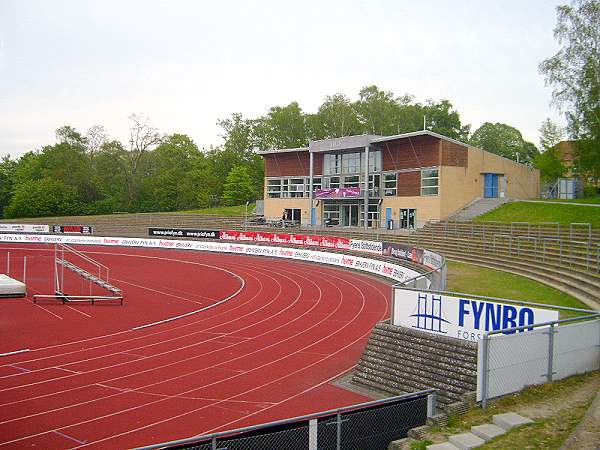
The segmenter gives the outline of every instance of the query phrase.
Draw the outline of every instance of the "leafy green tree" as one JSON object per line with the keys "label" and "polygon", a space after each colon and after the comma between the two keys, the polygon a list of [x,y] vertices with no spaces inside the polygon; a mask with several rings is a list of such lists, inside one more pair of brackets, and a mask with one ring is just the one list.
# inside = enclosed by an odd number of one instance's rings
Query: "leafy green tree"
{"label": "leafy green tree", "polygon": [[76,189],[72,186],[70,186],[61,181],[50,178],[44,178],[39,180],[34,180],[28,181],[20,185],[15,189],[14,194],[8,206],[5,211],[5,217],[9,218],[26,217],[44,217],[51,216],[72,215],[81,213],[83,209]]}
{"label": "leafy green tree", "polygon": [[254,122],[248,119],[244,119],[241,113],[233,113],[230,118],[218,120],[216,124],[222,128],[223,132],[221,136],[224,140],[224,149],[228,151],[235,151],[244,154],[252,152],[254,146],[254,136],[253,134]]}
{"label": "leafy green tree", "polygon": [[12,196],[12,190],[14,179],[14,171],[16,166],[15,162],[11,160],[9,156],[5,156],[0,161],[0,217],[2,217],[5,209],[8,205]]}
{"label": "leafy green tree", "polygon": [[255,200],[258,197],[250,171],[245,166],[235,166],[230,171],[225,182],[223,193],[225,204],[230,206],[243,204],[247,201]]}
{"label": "leafy green tree", "polygon": [[555,147],[558,143],[562,141],[564,137],[564,130],[556,124],[548,117],[542,124],[539,130],[540,132],[540,145],[542,149],[546,151]]}
{"label": "leafy green tree", "polygon": [[361,123],[363,131],[370,134],[391,135],[397,133],[400,105],[392,92],[380,90],[376,85],[371,85],[362,88],[359,94],[359,99],[354,105]]}
{"label": "leafy green tree", "polygon": [[357,112],[349,98],[339,93],[332,96],[327,96],[322,104],[318,107],[318,112],[307,117],[310,139],[322,139],[346,136],[358,134],[362,131]]}
{"label": "leafy green tree", "polygon": [[566,172],[566,168],[564,165],[555,148],[550,148],[537,155],[534,160],[534,166],[540,170],[540,174],[543,181],[554,181],[558,178],[562,177]]}
{"label": "leafy green tree", "polygon": [[253,132],[256,146],[261,149],[277,149],[302,147],[308,145],[308,137],[305,116],[297,102],[293,102],[288,105],[283,107],[277,106],[270,108],[268,114],[254,121]]}
{"label": "leafy green tree", "polygon": [[442,100],[436,103],[432,100],[428,100],[427,104],[423,108],[423,112],[426,118],[426,128],[430,130],[448,137],[462,141],[467,141],[470,129],[470,125],[462,126],[459,113],[454,109],[452,104],[447,100]]}
{"label": "leafy green tree", "polygon": [[554,35],[561,47],[555,55],[543,61],[539,66],[539,70],[546,78],[546,84],[553,87],[553,101],[566,116],[569,133],[575,142],[576,165],[581,173],[597,180],[600,179],[600,0],[573,0],[570,5],[561,5],[557,7],[557,24],[554,30]]}
{"label": "leafy green tree", "polygon": [[525,141],[519,131],[515,128],[502,123],[494,123],[486,122],[474,132],[470,139],[470,143],[479,148],[522,163],[532,163],[538,151],[534,144]]}

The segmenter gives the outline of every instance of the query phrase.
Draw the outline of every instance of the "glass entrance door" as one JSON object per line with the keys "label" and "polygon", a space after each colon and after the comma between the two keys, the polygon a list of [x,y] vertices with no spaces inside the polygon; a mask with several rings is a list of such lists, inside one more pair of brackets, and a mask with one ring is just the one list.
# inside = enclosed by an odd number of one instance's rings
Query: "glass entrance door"
{"label": "glass entrance door", "polygon": [[342,226],[358,226],[359,218],[359,205],[353,204],[347,205],[342,205]]}

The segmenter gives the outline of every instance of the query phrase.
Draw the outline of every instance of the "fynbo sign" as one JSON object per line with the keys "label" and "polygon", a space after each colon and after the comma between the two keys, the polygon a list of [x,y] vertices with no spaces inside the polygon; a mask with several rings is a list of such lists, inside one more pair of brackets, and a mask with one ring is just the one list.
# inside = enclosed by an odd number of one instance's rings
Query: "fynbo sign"
{"label": "fynbo sign", "polygon": [[480,340],[486,331],[493,331],[536,324],[550,321],[558,320],[558,311],[499,303],[476,299],[451,296],[426,292],[401,289],[395,289],[392,324],[412,328],[427,332],[463,340],[476,341]]}

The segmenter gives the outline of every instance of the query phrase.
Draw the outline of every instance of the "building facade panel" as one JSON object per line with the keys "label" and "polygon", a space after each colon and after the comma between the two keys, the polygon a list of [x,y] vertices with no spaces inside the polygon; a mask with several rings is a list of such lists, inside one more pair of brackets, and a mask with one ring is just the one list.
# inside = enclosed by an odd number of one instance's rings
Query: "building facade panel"
{"label": "building facade panel", "polygon": [[377,147],[381,149],[383,162],[383,170],[399,170],[413,168],[437,166],[440,160],[440,139],[430,136],[419,136],[406,139],[400,139],[387,142],[378,143]]}
{"label": "building facade panel", "polygon": [[403,197],[407,197],[420,196],[421,184],[421,170],[416,170],[414,171],[400,172],[397,176],[397,196]]}
{"label": "building facade panel", "polygon": [[468,163],[468,147],[466,146],[457,144],[449,141],[441,140],[441,158],[440,165],[444,166],[467,167]]}

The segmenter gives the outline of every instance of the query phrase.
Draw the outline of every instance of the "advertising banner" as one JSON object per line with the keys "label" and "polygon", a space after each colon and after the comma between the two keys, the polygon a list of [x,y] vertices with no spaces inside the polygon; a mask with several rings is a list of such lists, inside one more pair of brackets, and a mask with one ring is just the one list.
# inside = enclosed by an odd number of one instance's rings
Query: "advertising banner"
{"label": "advertising banner", "polygon": [[382,252],[384,256],[388,256],[404,260],[412,261],[412,262],[423,265],[429,268],[434,269],[441,267],[443,263],[443,257],[436,253],[423,248],[405,244],[400,244],[384,242],[382,244]]}
{"label": "advertising banner", "polygon": [[392,324],[416,329],[425,332],[458,339],[476,342],[482,338],[484,332],[528,325],[558,320],[559,312],[552,310],[492,302],[479,299],[464,298],[428,292],[395,288],[394,291]]}
{"label": "advertising banner", "polygon": [[195,238],[212,239],[219,239],[220,235],[220,231],[216,230],[183,229],[169,228],[149,228],[149,236],[160,236],[183,237]]}
{"label": "advertising banner", "polygon": [[315,190],[315,199],[326,199],[349,198],[355,198],[360,197],[361,191],[359,187],[349,187],[345,188],[340,188],[318,189]]}
{"label": "advertising banner", "polygon": [[0,234],[0,242],[21,243],[38,243],[47,244],[62,243],[67,244],[98,245],[178,249],[253,255],[274,257],[339,266],[380,275],[399,282],[403,282],[419,275],[416,271],[402,266],[358,256],[295,248],[249,245],[238,242],[180,240],[110,237],[18,234]]}
{"label": "advertising banner", "polygon": [[52,233],[63,233],[84,234],[93,234],[94,230],[92,226],[72,225],[52,225]]}
{"label": "advertising banner", "polygon": [[225,240],[229,240],[245,242],[255,242],[281,244],[287,244],[301,246],[317,247],[346,250],[350,250],[351,246],[351,240],[347,238],[341,238],[329,236],[322,236],[295,234],[261,232],[251,231],[221,231],[220,235],[220,239]]}
{"label": "advertising banner", "polygon": [[1,223],[0,224],[0,232],[14,232],[37,233],[49,233],[50,229],[49,225],[27,224],[2,223]]}

